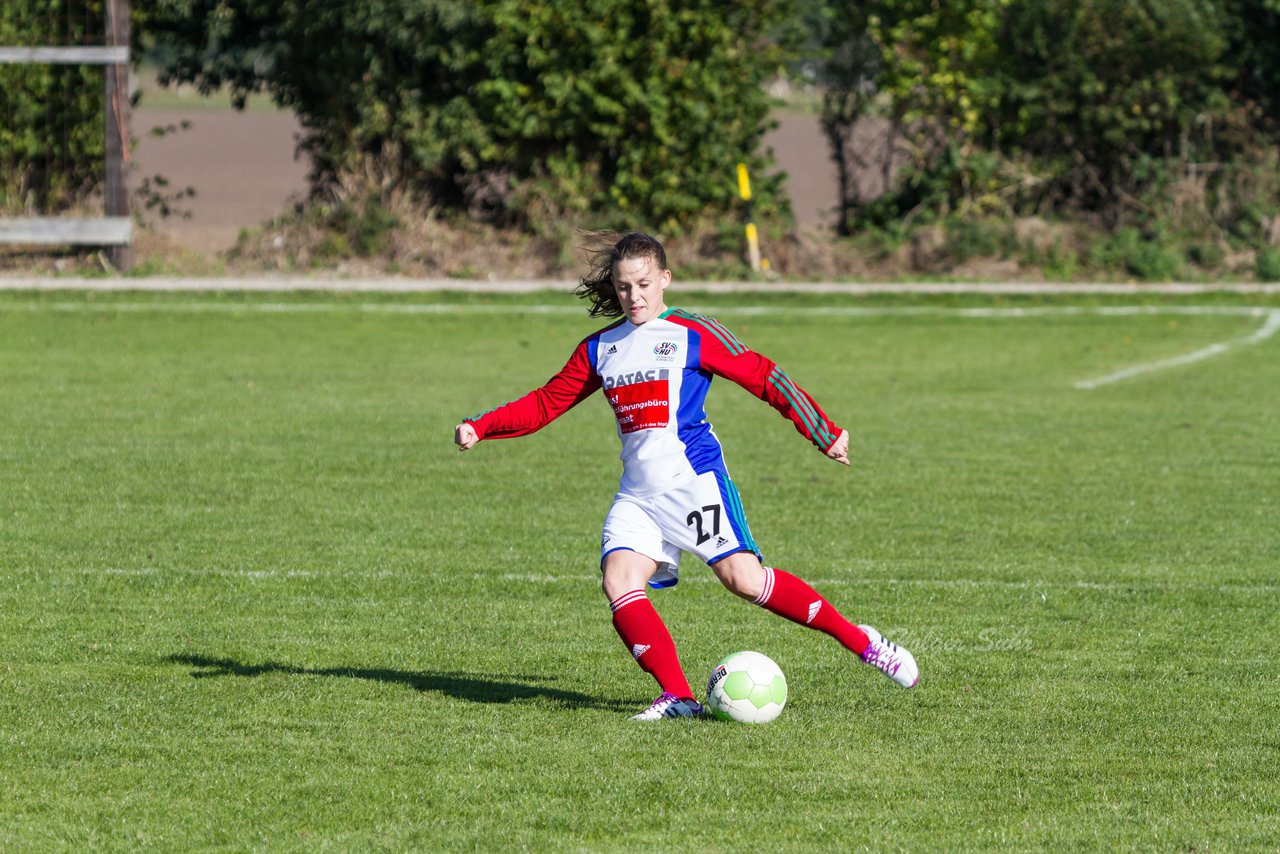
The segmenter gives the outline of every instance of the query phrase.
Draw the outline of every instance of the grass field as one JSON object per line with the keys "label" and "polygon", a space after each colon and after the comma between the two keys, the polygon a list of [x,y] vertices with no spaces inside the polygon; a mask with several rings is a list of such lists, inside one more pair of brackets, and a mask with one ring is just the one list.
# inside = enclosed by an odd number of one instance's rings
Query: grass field
{"label": "grass field", "polygon": [[[779,721],[757,729],[702,721],[638,725],[627,720],[657,693],[614,636],[597,578],[598,529],[617,480],[616,440],[607,406],[592,399],[537,436],[455,452],[453,423],[542,383],[596,324],[564,297],[0,294],[0,850],[574,850],[1035,849],[1276,850],[1280,845],[1280,677],[1280,338],[1258,335],[1280,299],[1143,300],[1033,301],[683,297],[678,304],[712,310],[749,345],[773,357],[854,434],[852,471],[826,461],[768,407],[720,380],[708,405],[768,560],[809,579],[851,618],[875,625],[916,652],[923,681],[908,692],[853,661],[835,642],[738,601],[689,561],[678,589],[654,593],[695,686],[720,656],[743,647],[772,655],[789,675],[791,701]],[[1137,365],[1153,369],[1090,389],[1076,386]],[[1199,352],[1207,357],[1178,366],[1161,361]]]}

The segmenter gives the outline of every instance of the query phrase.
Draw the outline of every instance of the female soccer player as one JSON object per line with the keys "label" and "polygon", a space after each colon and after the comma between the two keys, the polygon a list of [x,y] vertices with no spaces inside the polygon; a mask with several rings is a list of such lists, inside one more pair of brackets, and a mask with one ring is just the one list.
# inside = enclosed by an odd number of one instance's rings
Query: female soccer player
{"label": "female soccer player", "polygon": [[576,295],[592,302],[591,315],[623,318],[580,341],[564,367],[543,386],[512,402],[463,421],[455,427],[455,443],[465,452],[482,440],[523,436],[537,431],[601,388],[615,415],[623,465],[620,488],[604,521],[601,551],[602,587],[613,614],[613,626],[641,668],[655,678],[663,692],[636,720],[697,716],[703,713],[683,673],[671,635],[646,595],[645,584],[657,589],[676,585],[680,552],[690,552],[705,561],[728,590],[789,620],[827,633],[864,661],[908,689],[917,683],[918,669],[913,656],[869,626],[854,626],[805,582],[783,570],[762,565],[761,553],[750,532],[739,494],[727,471],[720,444],[705,416],[704,403],[713,375],[727,378],[773,406],[829,458],[848,466],[849,436],[771,360],[750,350],[716,320],[665,305],[665,293],[672,280],[663,246],[651,236],[633,232],[592,253],[590,273],[582,279]]}

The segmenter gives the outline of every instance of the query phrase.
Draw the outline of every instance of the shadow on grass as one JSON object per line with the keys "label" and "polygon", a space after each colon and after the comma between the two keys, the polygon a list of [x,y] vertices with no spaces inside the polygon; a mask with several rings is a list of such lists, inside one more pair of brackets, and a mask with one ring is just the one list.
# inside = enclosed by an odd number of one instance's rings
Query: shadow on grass
{"label": "shadow on grass", "polygon": [[191,675],[196,678],[228,676],[254,677],[274,673],[297,675],[363,679],[406,686],[418,691],[437,693],[469,702],[486,703],[506,703],[522,700],[544,700],[565,707],[621,711],[629,710],[632,705],[619,700],[607,700],[535,683],[551,681],[550,677],[503,674],[473,674],[462,672],[406,671],[381,668],[353,668],[349,667],[309,668],[270,662],[251,664],[226,658],[217,658],[194,654],[180,654],[165,657],[166,662],[198,668]]}

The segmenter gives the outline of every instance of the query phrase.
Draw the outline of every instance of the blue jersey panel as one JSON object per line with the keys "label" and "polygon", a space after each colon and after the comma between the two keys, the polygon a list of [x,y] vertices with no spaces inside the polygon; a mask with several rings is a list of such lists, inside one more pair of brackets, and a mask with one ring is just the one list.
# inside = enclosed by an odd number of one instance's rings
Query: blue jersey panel
{"label": "blue jersey panel", "polygon": [[685,358],[685,367],[688,369],[701,369],[701,334],[692,329],[687,329],[687,343],[688,351]]}
{"label": "blue jersey panel", "polygon": [[693,469],[697,473],[724,469],[724,463],[721,447],[706,419],[704,404],[713,377],[707,372],[686,368],[683,375],[678,410],[679,438],[685,447],[685,455]]}
{"label": "blue jersey panel", "polygon": [[688,348],[680,391],[677,413],[677,422],[679,426],[679,438],[685,446],[685,455],[694,471],[699,474],[714,470],[723,470],[725,466],[721,447],[706,419],[705,402],[712,378],[710,373],[701,369],[701,335],[690,328],[688,336]]}
{"label": "blue jersey panel", "polygon": [[598,359],[598,354],[600,338],[599,333],[590,337],[587,342],[587,354],[592,372],[599,376]]}

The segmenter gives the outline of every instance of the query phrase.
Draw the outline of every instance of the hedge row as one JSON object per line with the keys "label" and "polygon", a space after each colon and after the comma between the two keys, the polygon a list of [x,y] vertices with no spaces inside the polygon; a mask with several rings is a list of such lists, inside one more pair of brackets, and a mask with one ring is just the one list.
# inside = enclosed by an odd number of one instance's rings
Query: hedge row
{"label": "hedge row", "polygon": [[[55,212],[74,205],[100,185],[104,175],[103,158],[104,137],[103,122],[104,81],[101,67],[84,66],[0,64],[0,210],[8,213]],[[0,7],[0,45],[33,47],[40,46],[102,43],[103,11],[102,0],[4,0]]]}
{"label": "hedge row", "polygon": [[[787,0],[655,0],[621,3],[610,0],[369,0],[302,0],[277,5],[235,0],[138,0],[149,48],[162,65],[164,80],[230,88],[236,97],[263,90],[297,113],[304,127],[317,191],[339,197],[373,191],[410,193],[428,203],[539,229],[558,221],[588,221],[594,225],[641,224],[660,229],[730,209],[735,194],[735,163],[746,160],[760,175],[766,165],[758,151],[770,104],[761,84],[784,58],[774,34],[789,12]],[[774,197],[776,182],[760,182],[763,199]]]}
{"label": "hedge row", "polygon": [[844,188],[845,230],[915,218],[1035,214],[1090,215],[1112,229],[1159,221],[1255,240],[1263,222],[1280,211],[1277,153],[1280,131],[1280,0],[959,0],[941,4],[928,0],[821,0],[830,12],[825,28],[826,74],[832,87],[823,114],[834,141],[848,137],[850,125],[875,115],[894,127],[907,165],[894,192],[881,199],[860,198],[849,184]]}

